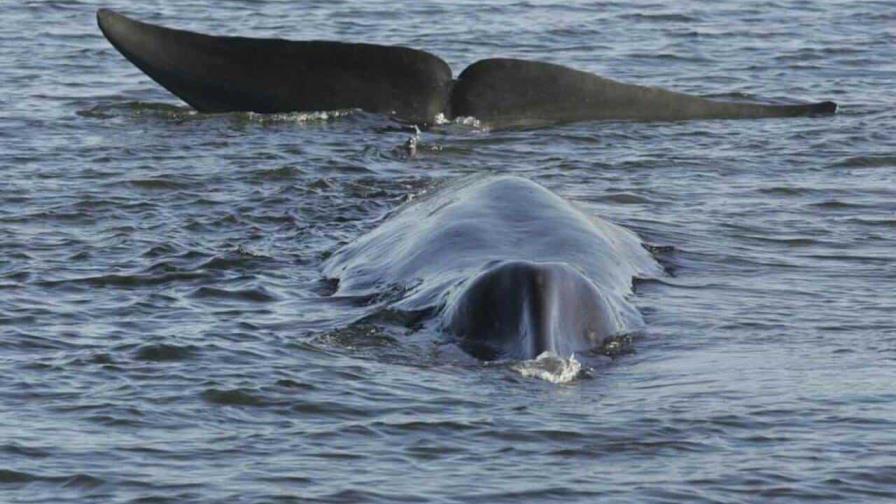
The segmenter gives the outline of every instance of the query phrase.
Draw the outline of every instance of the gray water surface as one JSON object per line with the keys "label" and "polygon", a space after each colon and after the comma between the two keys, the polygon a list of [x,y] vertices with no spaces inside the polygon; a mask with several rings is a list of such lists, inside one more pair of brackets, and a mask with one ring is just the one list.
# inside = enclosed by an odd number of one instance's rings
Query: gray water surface
{"label": "gray water surface", "polygon": [[[611,502],[704,502],[891,501],[896,497],[896,112],[896,9],[892,2],[436,2],[132,2],[5,1],[0,12],[0,502]],[[402,202],[460,176],[483,172],[529,177],[593,214],[631,229],[655,248],[669,275],[636,285],[635,302],[648,324],[629,353],[594,368],[589,376],[561,386],[521,376],[506,365],[450,364],[438,337],[370,304],[332,298],[320,266],[337,248],[369,231]],[[102,5],[144,20],[208,33],[403,44],[432,52],[448,60],[455,74],[482,57],[513,56],[565,64],[617,79],[715,97],[783,102],[833,100],[842,106],[834,117],[665,123],[581,123],[524,131],[486,131],[449,124],[421,133],[415,157],[403,147],[414,132],[373,114],[197,115],[120,56],[96,29],[94,11]]]}

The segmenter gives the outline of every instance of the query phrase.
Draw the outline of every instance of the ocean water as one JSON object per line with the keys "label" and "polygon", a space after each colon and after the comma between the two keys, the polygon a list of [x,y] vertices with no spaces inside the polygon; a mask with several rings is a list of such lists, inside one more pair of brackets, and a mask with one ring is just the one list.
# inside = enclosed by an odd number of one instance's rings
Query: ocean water
{"label": "ocean water", "polygon": [[[60,1],[3,2],[0,6],[0,438],[0,503],[362,502],[892,502],[896,495],[896,96],[896,8],[892,2],[590,2],[568,1],[488,2],[280,1],[88,2]],[[552,383],[513,364],[447,363],[433,355],[437,336],[377,307],[331,297],[320,267],[336,249],[369,231],[402,202],[463,176],[482,172],[531,178],[594,215],[628,228],[651,244],[667,275],[637,284],[634,301],[647,323],[625,354],[602,361],[564,383]],[[275,115],[197,115],[126,61],[102,38],[93,18],[97,7],[112,7],[142,20],[209,33],[400,44],[431,51],[448,61],[455,74],[480,57],[514,56],[569,65],[616,79],[727,99],[837,101],[841,110],[833,117],[664,123],[590,122],[526,130],[490,131],[455,123],[418,133],[384,117],[356,112]]]}

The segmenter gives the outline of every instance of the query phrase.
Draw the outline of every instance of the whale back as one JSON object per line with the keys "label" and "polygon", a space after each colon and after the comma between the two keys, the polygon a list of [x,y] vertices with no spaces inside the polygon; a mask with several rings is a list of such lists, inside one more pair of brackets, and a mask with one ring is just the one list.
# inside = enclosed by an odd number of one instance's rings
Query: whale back
{"label": "whale back", "polygon": [[509,261],[489,269],[467,283],[449,302],[445,310],[446,326],[467,352],[483,360],[506,359],[533,359],[545,352],[566,356],[600,347],[610,337],[630,328],[613,302],[605,297],[599,288],[579,271],[565,263],[536,263],[525,261]]}
{"label": "whale back", "polygon": [[324,264],[323,275],[340,280],[336,295],[366,296],[397,288],[404,293],[394,306],[408,311],[450,305],[469,282],[483,272],[508,261],[564,264],[578,271],[597,287],[622,322],[620,326],[637,325],[641,320],[628,301],[633,277],[658,275],[662,270],[634,233],[601,219],[587,217],[564,200],[536,183],[518,177],[503,176],[488,178],[471,178],[425,195],[399,209],[374,230],[336,251]]}
{"label": "whale back", "polygon": [[635,330],[644,323],[631,301],[633,277],[662,275],[662,270],[634,233],[598,218],[588,218],[563,199],[529,180],[510,176],[488,178],[473,177],[424,195],[399,209],[374,230],[336,251],[325,263],[323,275],[339,280],[336,296],[373,296],[386,292],[400,294],[389,304],[393,309],[413,311],[436,308],[442,327],[454,336],[462,348],[479,359],[530,359],[547,350],[565,356],[600,346],[609,337]]}
{"label": "whale back", "polygon": [[452,81],[450,68],[443,60],[426,52],[403,47],[321,41],[302,41],[210,36],[143,23],[102,8],[97,14],[98,25],[108,40],[129,60],[157,82],[201,112],[250,111],[264,113],[347,109],[357,108],[376,113],[393,114],[410,121],[426,123],[444,110]]}

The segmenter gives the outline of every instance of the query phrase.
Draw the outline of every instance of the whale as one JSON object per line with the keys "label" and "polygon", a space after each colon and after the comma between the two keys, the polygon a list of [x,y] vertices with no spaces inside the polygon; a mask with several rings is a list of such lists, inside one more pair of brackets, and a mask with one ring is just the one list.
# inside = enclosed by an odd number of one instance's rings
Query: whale
{"label": "whale", "polygon": [[634,278],[653,278],[663,275],[663,270],[635,233],[597,217],[590,217],[559,196],[535,182],[517,176],[488,176],[463,179],[426,193],[394,211],[379,226],[335,251],[324,263],[321,274],[338,285],[332,295],[338,298],[388,299],[386,308],[401,313],[426,313],[439,334],[475,358],[483,360],[532,360],[548,351],[563,358],[598,350],[615,338],[638,331],[644,326],[644,319],[633,303],[632,283]]}
{"label": "whale", "polygon": [[735,119],[827,115],[835,113],[838,105],[830,101],[787,105],[720,101],[658,88],[619,82],[558,64],[507,58],[484,59],[471,64],[454,79],[450,67],[443,59],[425,51],[399,46],[312,40],[308,41],[207,35],[140,22],[108,9],[97,10],[97,22],[102,33],[121,54],[151,78],[198,111],[275,113],[354,109],[386,115],[424,127],[446,120],[471,117],[492,128],[523,127],[589,120],[670,121],[701,119]]}
{"label": "whale", "polygon": [[480,60],[465,69],[459,76],[454,86],[450,103],[453,116],[471,116],[485,123],[502,127],[521,126],[537,126],[545,124],[591,120],[672,121],[707,119],[746,119],[824,115],[835,113],[837,105],[831,101],[809,104],[777,105],[755,103],[719,101],[657,88],[623,83],[556,64],[507,58]]}

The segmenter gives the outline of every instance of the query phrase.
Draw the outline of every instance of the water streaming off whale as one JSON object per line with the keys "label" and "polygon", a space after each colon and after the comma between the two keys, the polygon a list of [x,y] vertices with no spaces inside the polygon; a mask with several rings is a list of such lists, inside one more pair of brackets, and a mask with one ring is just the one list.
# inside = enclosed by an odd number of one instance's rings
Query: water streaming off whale
{"label": "water streaming off whale", "polygon": [[557,195],[526,179],[506,177],[474,177],[447,185],[411,201],[375,229],[334,253],[324,266],[324,275],[339,281],[335,296],[373,296],[388,290],[399,292],[389,307],[404,311],[435,310],[444,319],[442,326],[468,343],[477,340],[475,354],[490,359],[505,357],[531,359],[548,350],[565,357],[600,346],[607,338],[633,331],[644,325],[639,312],[629,301],[633,277],[658,277],[662,271],[634,233],[596,217],[588,218]]}

